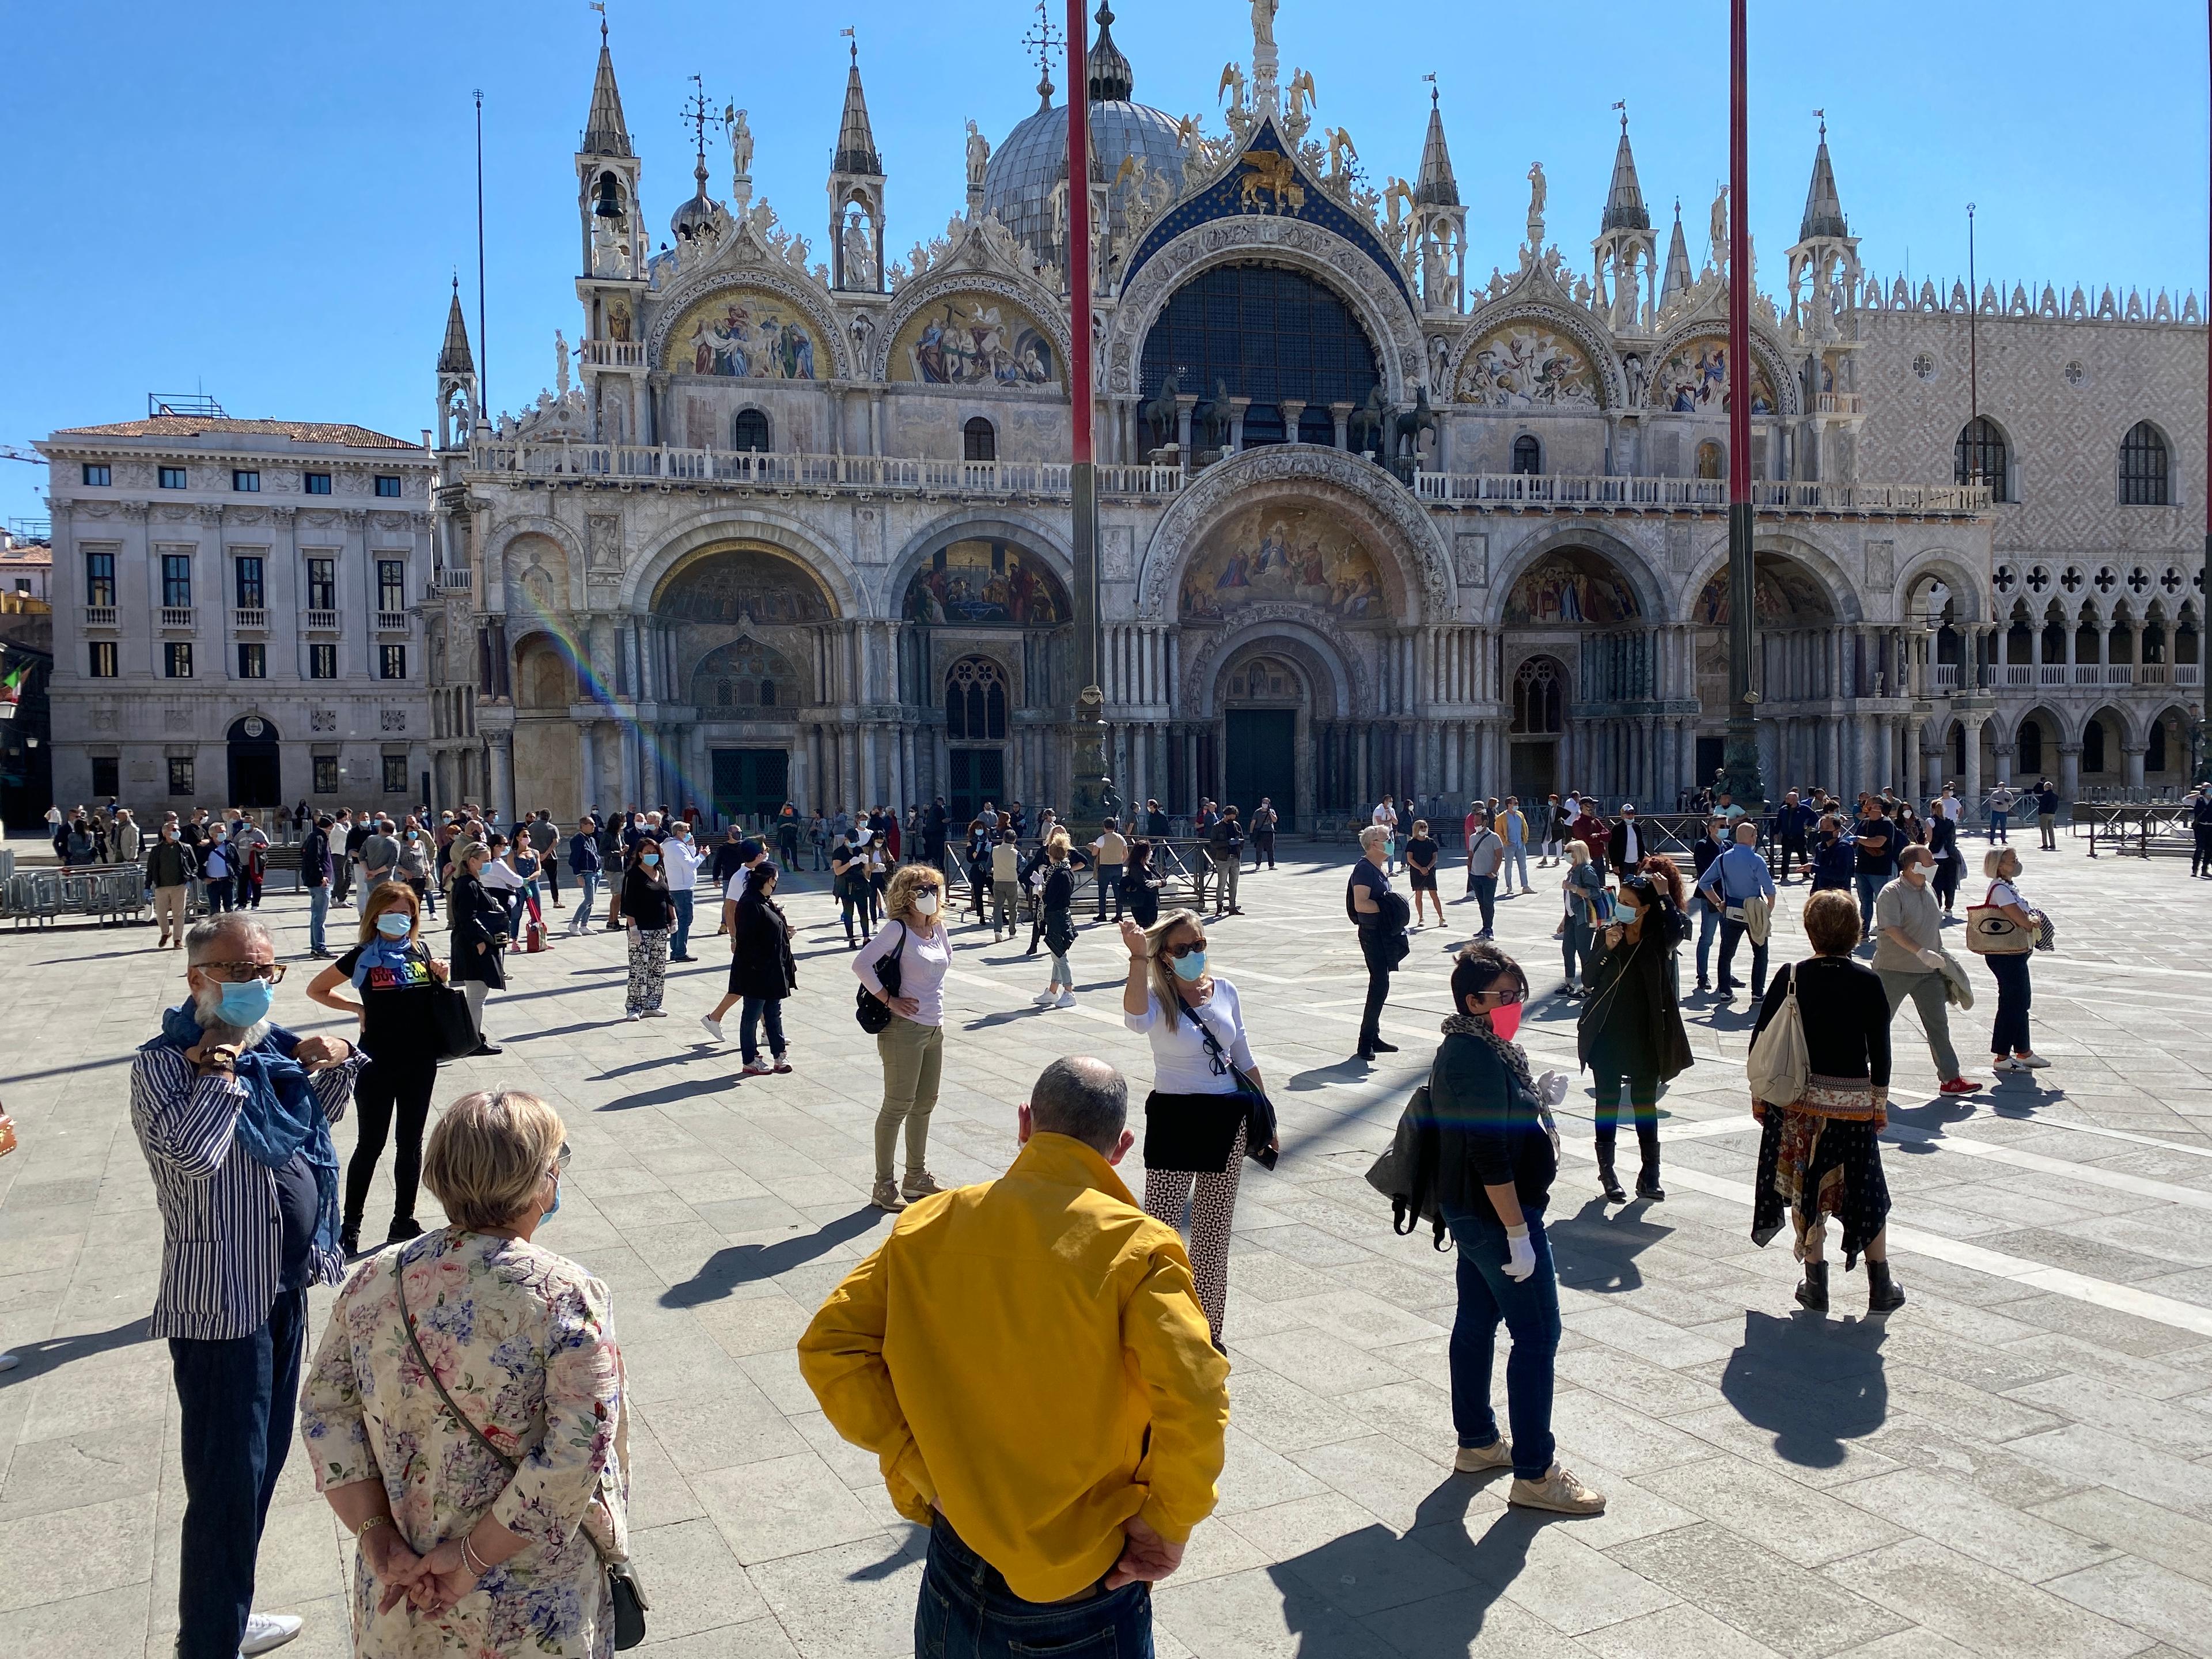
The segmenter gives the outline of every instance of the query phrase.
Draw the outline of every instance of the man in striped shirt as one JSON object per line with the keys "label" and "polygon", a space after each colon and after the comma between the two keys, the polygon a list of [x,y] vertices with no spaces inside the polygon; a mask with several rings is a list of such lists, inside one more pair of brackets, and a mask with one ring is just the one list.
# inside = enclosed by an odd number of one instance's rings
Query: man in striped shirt
{"label": "man in striped shirt", "polygon": [[257,917],[230,911],[196,926],[186,937],[188,1000],[164,1014],[161,1034],[137,1051],[131,1080],[131,1121],[152,1174],[164,1225],[161,1275],[149,1334],[168,1339],[179,1407],[186,1504],[179,1568],[178,1659],[228,1659],[264,1651],[298,1634],[300,1620],[252,1613],[259,1534],[293,1435],[310,1284],[337,1282],[345,1265],[337,1243],[337,1164],[329,1127],[346,1110],[362,1058],[336,1036],[299,1036],[267,1021],[275,985],[283,975],[270,933]]}

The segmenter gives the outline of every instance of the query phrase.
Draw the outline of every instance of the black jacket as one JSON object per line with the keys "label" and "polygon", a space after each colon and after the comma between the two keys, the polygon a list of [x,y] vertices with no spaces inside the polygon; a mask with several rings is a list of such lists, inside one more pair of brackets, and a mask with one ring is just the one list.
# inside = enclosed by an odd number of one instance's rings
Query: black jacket
{"label": "black jacket", "polygon": [[303,884],[310,886],[328,884],[331,876],[329,838],[326,832],[318,828],[308,831],[301,843],[301,878]]}
{"label": "black jacket", "polygon": [[1534,1096],[1521,1088],[1492,1047],[1478,1036],[1454,1033],[1446,1036],[1437,1052],[1425,1097],[1426,1114],[1410,1109],[1401,1130],[1402,1156],[1411,1140],[1412,1167],[1401,1169],[1417,1198],[1416,1212],[1433,1206],[1446,1221],[1463,1217],[1498,1221],[1485,1187],[1512,1183],[1524,1212],[1542,1212],[1557,1172],[1557,1161]]}
{"label": "black jacket", "polygon": [[643,931],[664,931],[672,926],[674,912],[665,879],[647,873],[641,863],[633,860],[624,872],[620,901],[620,913]]}
{"label": "black jacket", "polygon": [[1709,833],[1700,835],[1692,849],[1694,872],[1692,886],[1693,893],[1700,892],[1704,885],[1705,877],[1711,865],[1727,848],[1727,842],[1715,843]]}
{"label": "black jacket", "polygon": [[1662,1080],[1673,1078],[1693,1063],[1689,1044],[1667,973],[1671,942],[1662,938],[1663,919],[1644,922],[1638,939],[1608,950],[1601,943],[1586,971],[1586,992],[1578,1018],[1577,1048],[1580,1062],[1601,1073],[1656,1075]]}
{"label": "black jacket", "polygon": [[191,848],[181,840],[168,842],[156,838],[148,848],[145,863],[147,885],[156,888],[186,884],[198,875],[198,863]]}
{"label": "black jacket", "polygon": [[796,976],[788,921],[778,905],[756,890],[750,889],[737,907],[733,948],[732,987],[740,995],[771,1000],[783,1000],[795,988]]}
{"label": "black jacket", "polygon": [[[1799,1007],[1810,1073],[1838,1079],[1868,1079],[1873,1085],[1887,1085],[1891,1072],[1891,1013],[1881,981],[1871,968],[1848,957],[1820,957],[1805,960],[1795,966]],[[1780,1012],[1792,974],[1787,969],[1771,975],[1753,1034],[1754,1040]]]}
{"label": "black jacket", "polygon": [[509,915],[504,905],[464,869],[454,874],[450,889],[449,916],[452,933],[452,974],[455,979],[481,981],[495,989],[505,987],[501,950],[509,935]]}
{"label": "black jacket", "polygon": [[1224,816],[1208,829],[1206,838],[1211,853],[1217,860],[1234,858],[1241,853],[1244,842],[1239,821]]}
{"label": "black jacket", "polygon": [[1617,817],[1608,826],[1607,852],[1609,860],[1617,874],[1626,875],[1633,872],[1633,868],[1624,860],[1624,851],[1626,842],[1626,830],[1632,825],[1636,831],[1638,858],[1639,865],[1643,857],[1656,850],[1651,844],[1653,831],[1650,825],[1640,818],[1632,820]]}

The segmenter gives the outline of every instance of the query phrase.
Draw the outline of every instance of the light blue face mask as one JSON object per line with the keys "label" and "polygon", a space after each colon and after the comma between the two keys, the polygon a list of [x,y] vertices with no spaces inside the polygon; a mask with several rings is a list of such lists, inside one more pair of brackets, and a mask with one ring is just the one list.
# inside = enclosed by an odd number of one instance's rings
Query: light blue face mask
{"label": "light blue face mask", "polygon": [[219,1006],[219,1017],[225,1024],[241,1030],[251,1028],[266,1018],[273,1004],[273,987],[268,981],[257,979],[240,984],[226,984],[222,988]]}
{"label": "light blue face mask", "polygon": [[386,939],[395,940],[405,938],[411,933],[413,926],[412,918],[405,912],[388,911],[379,915],[374,924],[379,933]]}
{"label": "light blue face mask", "polygon": [[551,1206],[541,1213],[541,1221],[549,1220],[560,1211],[562,1200],[561,1185],[556,1178],[555,1195]]}
{"label": "light blue face mask", "polygon": [[659,854],[648,852],[641,854],[641,862],[648,868],[656,865],[659,860]]}
{"label": "light blue face mask", "polygon": [[1203,951],[1191,952],[1182,957],[1170,958],[1174,972],[1185,981],[1195,982],[1205,975],[1207,957]]}

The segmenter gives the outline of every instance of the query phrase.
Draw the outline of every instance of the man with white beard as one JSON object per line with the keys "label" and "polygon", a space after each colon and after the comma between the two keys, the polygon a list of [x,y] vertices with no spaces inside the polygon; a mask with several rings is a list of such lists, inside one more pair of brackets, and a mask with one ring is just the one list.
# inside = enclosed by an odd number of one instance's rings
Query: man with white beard
{"label": "man with white beard", "polygon": [[131,1080],[131,1121],[152,1173],[164,1224],[162,1268],[149,1334],[168,1340],[179,1407],[185,1503],[179,1578],[178,1659],[225,1659],[265,1651],[299,1633],[299,1618],[252,1613],[258,1539],[292,1437],[307,1311],[307,1286],[340,1279],[338,1164],[330,1130],[349,1105],[362,1058],[347,1041],[326,1036],[301,1037],[269,1022],[275,986],[284,976],[269,931],[256,916],[232,911],[201,922],[186,935],[188,1000],[163,1015],[161,1034],[137,1050]]}

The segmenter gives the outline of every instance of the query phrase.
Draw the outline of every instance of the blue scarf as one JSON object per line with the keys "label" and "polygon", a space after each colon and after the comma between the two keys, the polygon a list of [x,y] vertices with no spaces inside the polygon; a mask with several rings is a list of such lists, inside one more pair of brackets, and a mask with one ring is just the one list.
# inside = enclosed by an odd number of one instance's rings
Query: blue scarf
{"label": "blue scarf", "polygon": [[376,967],[390,968],[396,975],[401,974],[413,958],[416,946],[412,939],[404,938],[397,941],[387,940],[378,935],[360,947],[356,967],[351,976],[351,983],[357,989],[363,987],[370,972]]}
{"label": "blue scarf", "polygon": [[[283,1167],[296,1155],[303,1155],[315,1178],[319,1203],[313,1250],[319,1260],[335,1257],[339,1234],[338,1163],[328,1122],[303,1066],[277,1049],[275,1040],[289,1035],[272,1027],[270,1037],[238,1057],[234,1073],[248,1091],[234,1130],[239,1145],[255,1162],[272,1170]],[[159,1042],[184,1051],[199,1043],[203,1031],[190,1003],[165,1012]]]}

